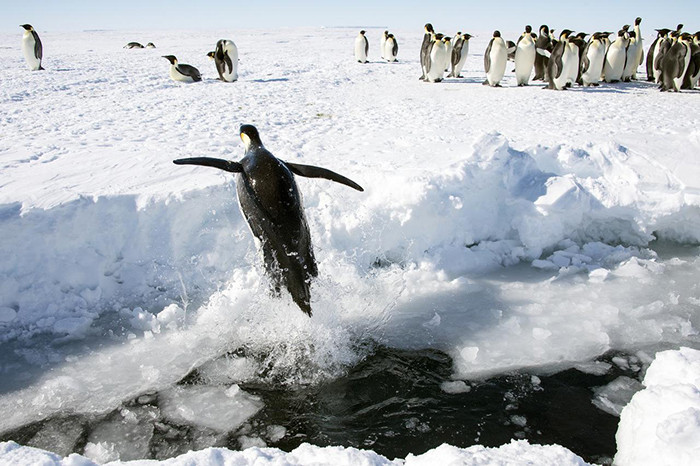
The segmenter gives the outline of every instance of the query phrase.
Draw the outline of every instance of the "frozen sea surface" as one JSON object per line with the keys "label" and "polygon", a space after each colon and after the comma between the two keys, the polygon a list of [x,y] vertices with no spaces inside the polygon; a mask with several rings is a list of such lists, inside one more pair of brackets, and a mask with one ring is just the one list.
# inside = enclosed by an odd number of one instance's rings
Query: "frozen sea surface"
{"label": "frozen sea surface", "polygon": [[[561,443],[589,460],[605,462],[616,452],[612,436],[620,411],[638,389],[646,367],[659,349],[700,348],[700,175],[699,92],[661,93],[645,82],[545,93],[539,85],[516,89],[510,72],[499,90],[482,86],[482,56],[488,33],[474,37],[463,78],[432,85],[418,81],[420,31],[396,32],[401,44],[398,64],[380,63],[371,47],[371,64],[353,63],[350,50],[356,31],[345,29],[298,29],[247,31],[116,32],[42,33],[45,53],[45,73],[27,72],[20,53],[20,35],[0,35],[0,65],[8,72],[0,84],[0,351],[0,435],[68,455],[73,450],[100,461],[170,456],[205,447],[295,446],[312,439],[315,444],[355,446],[401,457],[437,447],[452,418],[465,435],[444,440],[463,448],[481,443],[496,446],[514,438]],[[308,320],[287,297],[271,297],[250,233],[239,211],[232,176],[214,169],[173,166],[173,158],[200,156],[240,159],[243,152],[237,129],[242,122],[257,125],[266,147],[283,160],[325,166],[362,184],[363,194],[323,180],[299,179],[321,275],[312,288],[314,317]],[[206,54],[221,36],[236,40],[240,54],[240,82],[221,84]],[[564,423],[566,401],[576,399],[592,430],[605,423],[601,436],[558,436],[544,421],[550,415]],[[168,80],[166,53],[201,69],[205,81],[187,86]],[[342,415],[361,425],[370,412],[375,432],[348,429]],[[156,50],[122,50],[130,40],[155,41]],[[391,450],[408,438],[422,438],[421,451]],[[560,396],[551,415],[543,400]],[[378,46],[380,30],[369,30],[372,47]],[[318,408],[317,394],[330,397],[328,407]],[[479,426],[479,405],[490,422]],[[349,387],[346,406],[337,387]],[[396,386],[382,383],[396,373]]]}

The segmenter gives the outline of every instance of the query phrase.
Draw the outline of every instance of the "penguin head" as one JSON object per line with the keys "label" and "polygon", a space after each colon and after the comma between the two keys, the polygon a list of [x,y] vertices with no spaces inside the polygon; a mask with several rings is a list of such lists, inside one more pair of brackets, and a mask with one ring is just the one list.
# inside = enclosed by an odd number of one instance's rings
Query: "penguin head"
{"label": "penguin head", "polygon": [[438,33],[434,35],[435,42],[436,41],[442,41],[444,35],[440,33]]}
{"label": "penguin head", "polygon": [[694,36],[688,33],[682,33],[679,40],[686,42],[691,42]]}
{"label": "penguin head", "polygon": [[576,38],[578,38],[582,40],[584,40],[586,36],[590,35],[584,32],[578,32],[580,33],[576,34]]}
{"label": "penguin head", "polygon": [[622,28],[623,31],[628,31],[630,27],[630,25],[624,25]]}
{"label": "penguin head", "polygon": [[549,33],[549,27],[546,25],[541,25],[540,28],[540,34],[543,35],[548,35]]}
{"label": "penguin head", "polygon": [[498,38],[502,36],[501,35],[500,31],[496,30],[495,32],[494,30],[493,36],[494,38]]}
{"label": "penguin head", "polygon": [[384,33],[384,37],[388,37],[390,35],[388,30],[385,30]]}
{"label": "penguin head", "polygon": [[446,36],[444,37],[443,38],[443,42],[447,44],[449,44],[451,40],[451,37]]}
{"label": "penguin head", "polygon": [[671,31],[670,29],[665,28],[663,29],[656,29],[657,33],[659,38],[667,36]]}
{"label": "penguin head", "polygon": [[630,38],[636,38],[636,33],[633,31],[629,31],[628,34]]}
{"label": "penguin head", "polygon": [[214,60],[215,54],[215,52],[213,51],[209,51],[211,52],[207,53],[207,57],[211,60]]}
{"label": "penguin head", "polygon": [[360,33],[360,35],[365,35],[366,31],[365,30],[361,30]]}
{"label": "penguin head", "polygon": [[434,33],[434,29],[431,23],[426,23],[424,27],[427,34],[428,33]]}
{"label": "penguin head", "polygon": [[639,26],[641,24],[642,20],[642,18],[641,17],[637,17],[635,20],[635,26]]}
{"label": "penguin head", "polygon": [[564,29],[560,34],[560,40],[566,40],[573,32],[573,31],[566,29]]}
{"label": "penguin head", "polygon": [[33,29],[34,28],[30,25],[28,24],[24,24],[19,26],[23,28],[27,31],[32,31]]}
{"label": "penguin head", "polygon": [[526,25],[525,27],[525,31],[528,35],[529,34],[532,32],[532,28],[531,25]]}
{"label": "penguin head", "polygon": [[178,62],[176,57],[172,55],[163,56],[163,58],[165,58],[169,60],[172,66],[173,65],[177,65],[177,61]]}
{"label": "penguin head", "polygon": [[473,38],[473,36],[467,33],[463,33],[465,34],[462,34],[462,38],[466,41],[468,41],[472,36]]}
{"label": "penguin head", "polygon": [[148,48],[156,48],[155,44],[151,42],[150,42],[145,46]]}
{"label": "penguin head", "polygon": [[241,126],[239,132],[242,140],[245,146],[246,151],[253,147],[260,147],[263,145],[260,139],[258,131],[253,125],[245,124]]}
{"label": "penguin head", "polygon": [[682,24],[678,24],[677,27],[676,31],[679,32],[683,29],[684,25],[681,23]]}

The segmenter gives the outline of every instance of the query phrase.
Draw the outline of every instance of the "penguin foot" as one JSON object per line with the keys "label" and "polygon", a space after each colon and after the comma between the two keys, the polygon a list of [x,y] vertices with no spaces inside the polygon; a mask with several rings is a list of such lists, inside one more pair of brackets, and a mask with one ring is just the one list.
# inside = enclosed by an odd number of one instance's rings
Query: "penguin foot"
{"label": "penguin foot", "polygon": [[458,75],[457,78],[465,78],[461,75]]}
{"label": "penguin foot", "polygon": [[487,80],[483,82],[482,85],[488,86],[489,84],[488,80]]}

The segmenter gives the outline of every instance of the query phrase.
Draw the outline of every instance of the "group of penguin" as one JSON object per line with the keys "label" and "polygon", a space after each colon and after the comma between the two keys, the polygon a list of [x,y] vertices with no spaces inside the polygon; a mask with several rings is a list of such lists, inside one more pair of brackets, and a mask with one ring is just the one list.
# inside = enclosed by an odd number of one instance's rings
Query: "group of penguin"
{"label": "group of penguin", "polygon": [[[238,51],[234,41],[222,39],[217,42],[215,50],[206,54],[214,62],[221,81],[228,82],[235,82],[238,78]],[[22,45],[23,54],[30,70],[42,70],[43,48],[42,43],[35,29],[29,24],[20,25],[24,30]],[[175,56],[171,55],[162,56],[170,61],[169,77],[175,81],[182,82],[197,82],[202,80],[201,74],[197,68],[186,64],[180,64]],[[130,49],[157,48],[151,41],[145,47],[137,42],[129,42],[123,48]]]}
{"label": "group of penguin", "polygon": [[[380,40],[380,50],[381,58],[389,62],[397,62],[398,48],[398,42],[394,35],[385,30]],[[369,42],[366,36],[366,31],[362,29],[356,38],[355,42],[354,51],[355,59],[360,63],[368,63],[369,46]]]}
{"label": "group of penguin", "polygon": [[[505,74],[508,61],[514,61],[517,86],[528,86],[534,69],[533,81],[547,81],[547,89],[564,90],[576,83],[582,86],[598,86],[601,81],[608,83],[636,81],[638,67],[644,63],[644,52],[640,27],[642,19],[636,18],[633,29],[626,25],[618,32],[614,41],[610,40],[611,32],[595,32],[586,42],[587,33],[581,32],[577,34],[567,29],[563,30],[557,39],[547,25],[540,26],[539,36],[532,31],[532,27],[528,25],[516,42],[503,40],[499,31],[495,31],[484,54],[485,85],[498,87]],[[700,77],[700,31],[693,35],[682,32],[683,25],[679,24],[675,31],[670,29],[656,29],[658,34],[647,55],[647,80],[658,83],[661,91],[677,91],[696,88]],[[442,81],[446,72],[448,77],[461,78],[461,72],[468,54],[470,34],[458,33],[452,38],[436,32],[431,24],[427,23],[424,28],[424,36],[420,52],[421,80],[434,83]],[[395,62],[398,45],[394,36],[385,31],[380,44],[383,58]],[[358,62],[366,63],[369,49],[369,42],[363,29],[355,40],[355,57]],[[388,52],[390,47],[395,53]]]}

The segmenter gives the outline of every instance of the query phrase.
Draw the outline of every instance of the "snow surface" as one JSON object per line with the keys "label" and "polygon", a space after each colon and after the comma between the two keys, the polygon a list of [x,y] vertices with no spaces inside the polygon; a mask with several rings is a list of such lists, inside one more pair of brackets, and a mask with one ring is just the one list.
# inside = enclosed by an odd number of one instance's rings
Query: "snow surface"
{"label": "snow surface", "polygon": [[[228,398],[230,384],[261,376],[286,385],[317,383],[336,377],[365,356],[369,340],[398,348],[439,348],[454,357],[453,382],[524,368],[552,371],[589,365],[592,359],[612,349],[634,352],[700,346],[700,167],[699,92],[661,93],[645,82],[546,93],[538,86],[517,89],[510,66],[501,90],[483,86],[482,55],[489,33],[473,38],[463,78],[432,85],[418,81],[420,31],[398,31],[400,63],[379,63],[377,49],[381,30],[369,30],[371,64],[360,65],[351,58],[355,29],[289,29],[252,31],[188,31],[144,33],[115,32],[42,33],[46,72],[27,72],[19,52],[20,35],[0,34],[0,65],[6,74],[0,84],[0,359],[0,432],[64,412],[104,414],[145,393],[166,392],[194,368],[210,367],[207,399]],[[267,147],[281,159],[327,167],[359,182],[366,190],[361,194],[328,181],[299,179],[321,274],[312,289],[314,318],[306,318],[287,297],[270,297],[250,233],[239,211],[232,176],[216,170],[172,165],[174,157],[199,156],[239,159],[243,151],[237,132],[240,123],[256,124]],[[235,40],[240,52],[240,80],[232,84],[217,82],[215,68],[205,55],[222,36]],[[190,86],[170,81],[165,53],[201,69],[205,81]],[[244,346],[253,355],[212,368],[221,356]],[[123,50],[126,41],[156,42],[157,49]],[[255,411],[256,402],[242,390],[231,398]],[[100,450],[100,439],[92,439],[95,453],[109,455],[117,441]],[[658,251],[657,238],[683,245]]]}

